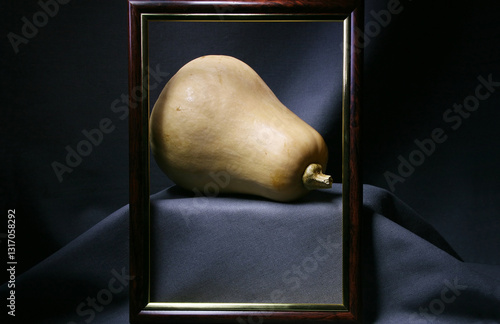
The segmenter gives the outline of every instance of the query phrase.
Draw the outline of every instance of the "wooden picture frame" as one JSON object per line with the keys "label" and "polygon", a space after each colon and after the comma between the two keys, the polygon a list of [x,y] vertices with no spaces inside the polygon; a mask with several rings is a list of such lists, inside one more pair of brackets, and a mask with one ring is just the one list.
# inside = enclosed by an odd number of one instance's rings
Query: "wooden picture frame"
{"label": "wooden picture frame", "polygon": [[[130,323],[278,323],[336,322],[361,323],[360,220],[362,197],[362,189],[360,177],[359,130],[360,122],[362,54],[362,44],[358,43],[362,32],[363,2],[355,0],[288,0],[266,1],[251,0],[247,1],[203,0],[198,1],[176,0],[153,1],[149,0],[129,0],[129,82],[130,218],[130,271],[132,279],[130,287]],[[261,303],[250,304],[226,303],[186,303],[150,302],[150,153],[148,129],[150,102],[148,95],[147,49],[148,21],[160,17],[175,17],[175,21],[196,17],[224,21],[230,20],[261,21],[335,21],[343,24],[343,63],[342,160],[343,248],[343,304],[320,308],[301,304],[276,305]]]}

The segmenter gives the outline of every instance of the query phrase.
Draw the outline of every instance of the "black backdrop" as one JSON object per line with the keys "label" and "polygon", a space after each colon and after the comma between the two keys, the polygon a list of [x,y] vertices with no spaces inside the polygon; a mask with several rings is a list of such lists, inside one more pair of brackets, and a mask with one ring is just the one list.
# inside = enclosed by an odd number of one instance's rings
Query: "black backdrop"
{"label": "black backdrop", "polygon": [[[394,5],[395,1],[372,0],[366,3],[364,38],[361,45],[365,48],[364,98],[362,132],[363,182],[386,189],[401,199],[437,230],[464,261],[489,265],[500,265],[500,217],[499,153],[497,141],[500,137],[498,124],[500,97],[500,5],[494,1],[461,2],[401,0],[396,13],[384,16],[380,12]],[[57,7],[46,7],[51,15],[41,15],[42,3],[56,3],[52,1],[5,1],[0,4],[2,33],[1,68],[1,89],[3,102],[1,112],[1,175],[2,251],[6,251],[6,220],[9,208],[16,211],[16,276],[27,274],[56,252],[76,242],[99,222],[111,222],[108,216],[128,202],[128,119],[114,110],[127,95],[127,1],[59,1]],[[57,162],[64,163],[67,153],[85,138],[85,133],[99,127],[103,130],[102,140],[97,141],[88,156],[72,161],[71,173],[61,171],[59,179],[53,169]],[[28,312],[32,306],[18,302],[18,312]],[[83,254],[99,255],[89,247]],[[37,23],[38,27],[26,27],[26,21]]]}

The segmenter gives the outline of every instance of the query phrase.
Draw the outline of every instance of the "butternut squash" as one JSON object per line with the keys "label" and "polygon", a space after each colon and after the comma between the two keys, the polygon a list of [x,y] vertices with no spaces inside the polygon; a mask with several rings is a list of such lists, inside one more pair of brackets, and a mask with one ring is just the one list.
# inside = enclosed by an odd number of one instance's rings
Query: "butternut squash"
{"label": "butternut squash", "polygon": [[150,118],[150,142],[153,155],[158,164],[170,179],[183,188],[206,194],[231,193],[251,194],[282,202],[295,200],[311,190],[332,187],[332,178],[324,173],[328,157],[327,147],[320,134],[282,104],[257,73],[245,63],[231,56],[209,55],[192,60],[181,68],[166,84],[154,106]]}

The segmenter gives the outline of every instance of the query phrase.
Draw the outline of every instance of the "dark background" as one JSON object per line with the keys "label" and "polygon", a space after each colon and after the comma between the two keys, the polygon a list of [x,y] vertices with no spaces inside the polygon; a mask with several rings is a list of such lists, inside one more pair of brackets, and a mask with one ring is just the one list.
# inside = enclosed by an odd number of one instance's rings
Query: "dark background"
{"label": "dark background", "polygon": [[[447,122],[443,117],[446,111],[476,92],[480,77],[500,82],[500,4],[485,0],[461,2],[414,0],[401,1],[402,12],[392,15],[389,23],[377,22],[377,13],[388,8],[388,1],[366,1],[365,24],[367,29],[363,45],[365,49],[364,96],[362,136],[363,182],[387,189],[409,205],[439,232],[466,262],[500,265],[500,220],[499,149],[500,86],[496,86],[488,99],[479,102],[479,107],[459,124]],[[0,4],[1,44],[1,91],[2,105],[0,122],[1,160],[1,213],[6,216],[8,209],[16,208],[17,256],[22,262],[17,266],[18,276],[68,244],[128,202],[128,119],[112,111],[113,102],[127,95],[127,1],[88,1],[74,0],[59,6],[59,11],[25,44],[20,44],[16,54],[7,36],[11,32],[22,35],[23,17],[31,18],[41,9],[37,1],[4,1]],[[112,131],[104,135],[102,142],[69,173],[64,173],[62,182],[58,180],[52,167],[54,161],[64,162],[67,146],[75,147],[84,137],[82,131],[96,128],[105,117],[112,121]],[[387,171],[398,176],[399,155],[406,159],[418,148],[414,141],[428,139],[435,128],[442,128],[447,141],[435,144],[435,148],[411,174],[391,186],[387,180]],[[4,234],[0,239],[4,252],[6,239]],[[1,234],[6,232],[3,224]]]}

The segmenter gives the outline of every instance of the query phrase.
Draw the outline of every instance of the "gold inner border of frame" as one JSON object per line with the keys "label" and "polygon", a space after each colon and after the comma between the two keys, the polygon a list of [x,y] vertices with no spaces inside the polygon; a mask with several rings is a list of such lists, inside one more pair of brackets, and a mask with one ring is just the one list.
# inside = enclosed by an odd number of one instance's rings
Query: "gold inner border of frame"
{"label": "gold inner border of frame", "polygon": [[[343,23],[343,74],[342,97],[342,132],[343,136],[342,147],[342,238],[343,245],[342,258],[342,292],[343,304],[292,304],[270,303],[188,303],[166,302],[150,302],[150,294],[151,278],[148,274],[147,292],[148,302],[144,310],[153,311],[183,311],[187,310],[202,311],[330,311],[348,311],[347,305],[349,298],[349,225],[350,220],[349,199],[349,181],[350,176],[349,163],[349,139],[350,101],[350,54],[351,22],[350,17],[318,14],[304,15],[272,14],[157,14],[141,13],[141,55],[142,89],[143,93],[148,93],[149,85],[148,71],[149,61],[148,44],[149,40],[148,33],[148,21],[191,22],[336,22]],[[147,100],[143,100],[142,110],[146,121],[145,129],[149,129],[148,125],[150,109],[150,99],[148,94]],[[148,273],[150,270],[151,256],[149,252],[145,265]],[[147,223],[149,228],[150,211],[149,204],[143,214],[147,216]],[[147,245],[150,252],[150,232],[148,227]],[[148,149],[148,165],[150,165],[150,158]],[[149,148],[149,134],[147,134],[148,144]],[[150,193],[148,188],[148,198]]]}

